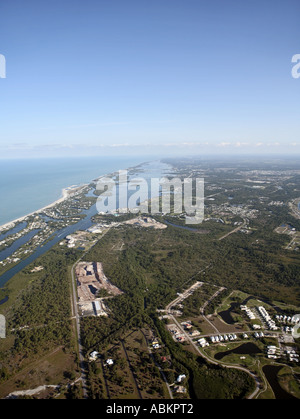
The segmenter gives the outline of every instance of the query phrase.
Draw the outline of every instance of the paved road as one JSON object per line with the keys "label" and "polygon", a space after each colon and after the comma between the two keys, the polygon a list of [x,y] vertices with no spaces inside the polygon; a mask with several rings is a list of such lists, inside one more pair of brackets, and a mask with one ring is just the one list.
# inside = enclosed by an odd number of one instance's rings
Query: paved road
{"label": "paved road", "polygon": [[221,241],[231,235],[239,231],[247,225],[247,220],[244,219],[244,220],[243,224],[238,227],[230,232],[226,234],[220,238],[219,237],[219,241]]}
{"label": "paved road", "polygon": [[80,324],[80,316],[78,311],[77,298],[76,285],[74,271],[76,266],[82,258],[80,258],[73,266],[71,270],[72,280],[72,306],[73,316],[75,319],[76,330],[78,343],[79,363],[81,373],[81,377],[83,392],[83,396],[86,400],[88,398],[87,389],[87,379],[85,365],[85,361],[82,343],[81,339]]}
{"label": "paved road", "polygon": [[166,311],[169,311],[172,306],[176,306],[187,298],[197,289],[203,286],[203,282],[197,282],[194,284],[187,290],[182,293],[173,301],[166,307]]}
{"label": "paved road", "polygon": [[[186,338],[187,340],[193,347],[198,354],[209,362],[215,365],[219,365],[226,368],[235,369],[245,372],[251,376],[254,380],[256,384],[256,388],[252,394],[248,396],[248,399],[252,399],[256,397],[259,393],[261,391],[260,386],[260,382],[259,377],[254,374],[247,369],[246,368],[234,365],[226,364],[220,361],[216,361],[211,358],[201,351],[199,346],[194,342],[174,316],[171,311],[171,307],[175,304],[182,298],[183,300],[182,295],[189,295],[189,293],[195,289],[196,284],[191,287],[180,296],[166,307],[165,311],[168,315],[173,321],[181,332]],[[224,288],[220,288],[210,299],[209,301],[216,297]],[[205,304],[202,309],[206,307]],[[217,329],[212,325],[216,331]]]}
{"label": "paved road", "polygon": [[216,332],[218,335],[219,333],[219,331],[215,325],[211,323],[209,319],[205,316],[205,309],[210,302],[215,298],[222,292],[226,289],[223,287],[221,287],[213,296],[209,298],[202,307],[201,306],[200,312],[203,317],[210,325]]}
{"label": "paved road", "polygon": [[254,380],[256,384],[256,388],[252,394],[248,396],[248,399],[252,399],[256,397],[260,391],[260,382],[259,377],[258,377],[245,368],[238,366],[231,365],[220,362],[213,360],[200,350],[200,349],[186,332],[173,315],[169,313],[170,316],[179,329],[185,336],[186,338],[193,347],[201,357],[205,358],[207,361],[215,365],[220,365],[223,367],[231,369],[236,369],[245,372],[251,376]]}
{"label": "paved road", "polygon": [[[75,263],[71,268],[72,286],[72,316],[75,320],[76,330],[78,343],[79,365],[80,365],[81,377],[83,392],[83,396],[86,400],[88,398],[87,373],[85,366],[85,361],[84,352],[82,344],[80,329],[80,316],[78,311],[77,296],[77,291],[75,275],[74,273],[76,265],[83,259],[87,252],[92,249],[88,249]],[[109,227],[103,234],[100,240],[107,234],[110,229]]]}

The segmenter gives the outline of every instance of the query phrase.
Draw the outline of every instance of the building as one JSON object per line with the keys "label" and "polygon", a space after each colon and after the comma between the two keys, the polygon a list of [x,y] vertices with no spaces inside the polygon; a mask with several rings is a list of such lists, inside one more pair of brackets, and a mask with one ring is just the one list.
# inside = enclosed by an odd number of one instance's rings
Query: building
{"label": "building", "polygon": [[100,354],[96,351],[94,351],[90,354],[89,359],[92,361],[96,361],[98,359],[99,355]]}
{"label": "building", "polygon": [[278,329],[274,320],[273,321],[271,317],[269,314],[263,306],[259,306],[257,310],[263,318],[267,325],[268,329],[273,330],[278,330]]}
{"label": "building", "polygon": [[250,309],[246,306],[242,306],[244,305],[240,306],[241,310],[246,312],[247,316],[251,319],[249,320],[255,320],[256,318],[255,314],[253,313],[251,309]]}
{"label": "building", "polygon": [[108,316],[105,305],[104,305],[103,301],[99,300],[96,300],[92,302],[92,307],[93,305],[94,312],[96,316],[103,316],[107,317]]}
{"label": "building", "polygon": [[103,231],[102,230],[100,226],[101,225],[95,225],[97,226],[90,227],[87,231],[94,234],[102,234]]}
{"label": "building", "polygon": [[174,388],[175,392],[178,393],[185,394],[187,390],[186,389],[186,388],[182,386],[178,386]]}
{"label": "building", "polygon": [[252,326],[254,330],[260,330],[261,328],[261,326],[257,324],[255,324]]}
{"label": "building", "polygon": [[202,338],[198,340],[199,345],[202,347],[210,346],[209,345],[209,344],[206,340],[205,338]]}

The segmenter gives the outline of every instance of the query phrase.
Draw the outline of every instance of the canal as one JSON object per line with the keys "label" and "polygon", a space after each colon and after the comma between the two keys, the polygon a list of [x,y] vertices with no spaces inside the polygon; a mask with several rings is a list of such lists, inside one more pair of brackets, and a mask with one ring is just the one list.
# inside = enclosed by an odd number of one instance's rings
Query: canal
{"label": "canal", "polygon": [[9,236],[19,233],[21,231],[26,228],[27,224],[26,222],[22,222],[20,223],[12,229],[5,233],[1,234],[0,235],[0,242],[2,241]]}
{"label": "canal", "polygon": [[[0,288],[3,288],[8,281],[38,258],[43,255],[55,245],[68,236],[79,230],[86,230],[93,225],[91,218],[97,214],[98,214],[97,203],[89,208],[91,209],[81,211],[86,217],[77,223],[58,231],[53,234],[53,238],[44,245],[39,246],[31,255],[4,273],[0,278]],[[142,164],[143,169],[140,169],[142,175],[138,175],[146,180],[149,186],[151,183],[151,179],[156,178],[160,179],[163,174],[167,174],[170,169],[170,165],[157,161]],[[25,237],[27,240],[31,238],[24,235],[24,242],[20,242],[13,247],[20,247],[20,243],[26,244]],[[132,180],[136,178],[136,173],[133,171],[132,175],[129,175],[129,179]],[[96,196],[93,194],[94,190],[93,189],[88,192],[87,196]],[[135,208],[136,204],[133,205],[128,208]],[[21,228],[21,226],[17,226],[16,228]],[[135,191],[131,191],[132,195]]]}
{"label": "canal", "polygon": [[16,251],[32,239],[40,230],[38,229],[34,229],[29,232],[20,238],[13,242],[11,246],[0,252],[0,261],[2,261],[11,256],[12,256],[15,251]]}
{"label": "canal", "polygon": [[67,227],[54,233],[53,239],[48,242],[44,245],[39,246],[29,257],[23,260],[12,268],[3,274],[0,278],[0,288],[3,288],[6,283],[14,276],[52,248],[53,246],[63,240],[67,236],[73,233],[78,230],[85,230],[89,228],[93,225],[91,218],[98,212],[95,204],[88,210],[83,211],[86,215],[86,217],[77,223]]}

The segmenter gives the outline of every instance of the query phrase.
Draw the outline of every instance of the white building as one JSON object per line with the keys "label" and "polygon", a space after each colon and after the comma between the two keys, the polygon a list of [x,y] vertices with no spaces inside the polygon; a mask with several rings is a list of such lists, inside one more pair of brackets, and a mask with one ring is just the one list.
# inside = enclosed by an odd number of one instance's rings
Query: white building
{"label": "white building", "polygon": [[92,361],[96,361],[98,359],[99,353],[96,351],[94,351],[90,354],[89,359]]}
{"label": "white building", "polygon": [[202,338],[198,340],[199,345],[202,347],[210,346],[209,345],[209,344],[206,340],[205,338]]}

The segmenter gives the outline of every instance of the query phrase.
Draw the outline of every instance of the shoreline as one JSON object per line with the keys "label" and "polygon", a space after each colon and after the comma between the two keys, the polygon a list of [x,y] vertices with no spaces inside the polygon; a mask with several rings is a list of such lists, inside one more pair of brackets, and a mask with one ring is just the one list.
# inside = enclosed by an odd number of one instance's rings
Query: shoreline
{"label": "shoreline", "polygon": [[[62,189],[62,195],[59,199],[48,205],[35,211],[23,216],[6,223],[0,226],[0,234],[2,234],[4,230],[9,230],[15,227],[16,224],[25,221],[29,217],[42,212],[47,209],[52,208],[68,199],[72,191],[82,189],[90,185],[94,182],[98,182],[100,179],[110,175],[114,175],[118,172],[111,172],[113,173],[101,175],[89,183],[84,184],[79,186],[77,185],[69,186]],[[148,161],[141,162],[136,166],[132,166],[126,169],[128,171],[133,170],[142,166],[148,163],[152,163],[152,160]],[[156,160],[160,162],[162,160]]]}
{"label": "shoreline", "polygon": [[53,208],[55,206],[63,202],[70,197],[72,191],[82,189],[90,184],[85,184],[81,186],[73,185],[75,186],[70,186],[62,189],[62,196],[58,199],[52,203],[26,215],[6,223],[2,225],[0,225],[0,234],[5,230],[13,228],[16,224],[24,221],[29,217],[42,212],[47,209]]}

